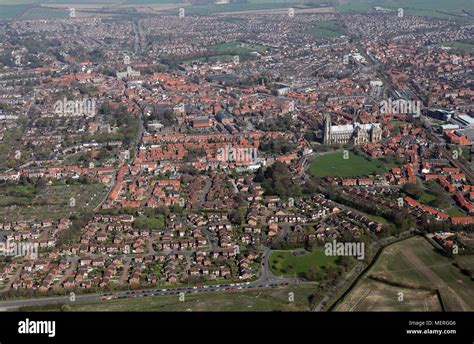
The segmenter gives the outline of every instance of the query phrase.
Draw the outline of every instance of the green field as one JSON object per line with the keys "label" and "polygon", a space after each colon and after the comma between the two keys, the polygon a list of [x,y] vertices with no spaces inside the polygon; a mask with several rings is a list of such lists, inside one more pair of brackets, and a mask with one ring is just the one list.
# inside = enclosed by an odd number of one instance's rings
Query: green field
{"label": "green field", "polygon": [[0,5],[15,5],[32,4],[36,4],[42,2],[39,0],[0,0]]}
{"label": "green field", "polygon": [[419,202],[426,204],[435,200],[436,199],[435,195],[428,191],[424,191],[421,196],[419,200],[421,201]]}
{"label": "green field", "polygon": [[256,45],[242,46],[242,43],[237,41],[233,41],[229,42],[221,43],[206,47],[210,49],[216,54],[224,54],[237,53],[235,54],[254,51],[261,52],[265,51],[266,47],[260,45]]}
{"label": "green field", "polygon": [[466,270],[469,275],[473,278],[474,278],[474,255],[455,255],[455,260],[458,266],[462,269]]}
{"label": "green field", "polygon": [[[191,293],[185,295],[185,301],[179,301],[179,295],[171,295],[131,299],[125,299],[105,301],[93,303],[70,303],[65,307],[60,305],[25,307],[20,310],[25,311],[120,311],[152,311],[156,312],[179,311],[188,311],[192,312],[207,311],[309,311],[310,307],[309,296],[315,293],[316,287],[315,283],[307,283],[303,284],[287,286],[270,289],[259,289],[240,291],[213,292],[198,294]],[[290,293],[294,294],[294,301],[290,301]]]}
{"label": "green field", "polygon": [[[303,250],[287,251],[278,250],[273,252],[269,262],[272,273],[277,276],[297,276],[307,271],[312,267],[320,267],[335,263],[337,257],[325,255],[324,248],[319,248],[312,252],[308,252]],[[297,254],[303,252],[303,254]]]}
{"label": "green field", "polygon": [[60,9],[41,7],[31,7],[26,4],[21,4],[17,5],[0,5],[0,20],[9,20],[16,19],[23,20],[46,19],[52,19],[65,18],[69,17],[69,12],[65,9]]}
{"label": "green field", "polygon": [[[126,0],[125,3],[128,4],[156,4],[175,3],[179,3],[183,1],[179,0]],[[117,0],[112,0],[110,1],[116,1],[121,2],[123,1]]]}
{"label": "green field", "polygon": [[418,200],[423,204],[436,208],[442,211],[447,213],[450,217],[462,217],[466,216],[466,213],[462,211],[454,201],[451,195],[444,190],[437,182],[430,182],[426,183],[422,193]]}
{"label": "green field", "polygon": [[[389,246],[385,248],[373,266],[335,309],[344,311],[353,310],[357,311],[380,310],[407,310],[411,311],[438,310],[442,303],[446,311],[474,311],[474,282],[453,265],[454,260],[446,257],[437,252],[431,244],[423,237],[412,237]],[[399,301],[399,292],[403,293],[403,300]]]}
{"label": "green field", "polygon": [[454,217],[463,217],[467,216],[466,213],[462,212],[458,207],[453,207],[450,209],[446,210],[446,212],[449,216]]}
{"label": "green field", "polygon": [[234,57],[237,56],[243,61],[247,58],[251,58],[250,53],[253,52],[263,52],[267,49],[265,46],[257,45],[250,45],[237,41],[232,41],[228,42],[211,45],[206,47],[210,50],[211,55],[184,60],[181,62],[185,63],[198,62],[202,62],[221,61],[230,62],[234,61]]}
{"label": "green field", "polygon": [[18,16],[26,10],[28,6],[22,5],[13,5],[7,4],[9,5],[0,5],[0,21],[5,20],[11,20],[16,17]]}
{"label": "green field", "polygon": [[313,35],[317,37],[326,38],[332,38],[339,37],[344,34],[341,27],[338,24],[336,20],[331,20],[327,21],[318,21],[314,22],[313,27],[309,29],[305,30],[305,32]]}
{"label": "green field", "polygon": [[[335,311],[354,311],[358,312],[375,311],[406,311],[443,311],[437,296],[436,292],[424,290],[418,290],[391,286],[371,279],[366,279],[362,285],[355,289],[346,297],[345,302],[337,307]],[[403,301],[399,301],[400,293],[403,293]]]}
{"label": "green field", "polygon": [[410,0],[380,1],[376,3],[369,0],[362,0],[364,1],[343,4],[336,7],[336,11],[343,13],[357,13],[366,12],[376,6],[380,6],[386,8],[396,11],[399,8],[404,8],[404,15],[413,15],[455,19],[472,21],[474,19],[466,16],[462,11],[463,10],[469,11],[471,15],[474,10],[474,2],[467,0]]}
{"label": "green field", "polygon": [[[238,11],[266,10],[273,9],[289,8],[293,6],[301,5],[305,2],[302,0],[249,0],[248,3],[240,3],[218,4],[220,5],[213,4],[185,7],[185,14],[196,15],[210,15],[216,13]],[[178,9],[168,10],[169,13],[178,14]],[[313,4],[323,3],[323,0],[312,1]],[[147,0],[152,1],[154,0]]]}
{"label": "green field", "polygon": [[117,3],[121,3],[125,1],[121,0],[23,0],[21,1],[37,2],[47,4],[102,4],[107,5]]}
{"label": "green field", "polygon": [[[26,187],[16,186],[12,192],[11,188],[0,188],[0,219],[12,221],[22,218],[57,219],[64,217],[68,217],[72,214],[77,213],[77,209],[86,210],[91,210],[105,197],[107,189],[104,184],[96,183],[89,184],[57,185],[46,186],[43,190],[35,191],[30,187]],[[70,198],[74,198],[75,205],[71,208],[70,203]]]}
{"label": "green field", "polygon": [[69,11],[65,9],[59,9],[40,7],[35,7],[25,12],[19,19],[23,20],[48,19],[60,19],[69,18]]}
{"label": "green field", "polygon": [[451,48],[450,52],[468,52],[473,53],[474,51],[474,40],[464,40],[460,41],[456,41],[444,43],[440,44],[443,46]]}
{"label": "green field", "polygon": [[349,152],[346,159],[343,151],[338,152],[333,152],[316,157],[311,163],[309,168],[309,172],[312,176],[319,177],[349,177],[364,176],[372,174],[383,174],[393,167],[386,164],[378,159],[371,159]]}

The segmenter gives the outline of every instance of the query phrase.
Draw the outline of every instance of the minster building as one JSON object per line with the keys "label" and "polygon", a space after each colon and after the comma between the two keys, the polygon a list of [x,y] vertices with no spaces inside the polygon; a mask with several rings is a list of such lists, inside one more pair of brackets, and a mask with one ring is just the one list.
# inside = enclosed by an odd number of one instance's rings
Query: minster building
{"label": "minster building", "polygon": [[380,123],[363,124],[356,122],[352,124],[342,125],[331,125],[331,115],[326,115],[324,125],[324,134],[323,140],[325,145],[336,144],[344,144],[351,143],[357,145],[374,142],[379,142],[382,138],[382,131]]}

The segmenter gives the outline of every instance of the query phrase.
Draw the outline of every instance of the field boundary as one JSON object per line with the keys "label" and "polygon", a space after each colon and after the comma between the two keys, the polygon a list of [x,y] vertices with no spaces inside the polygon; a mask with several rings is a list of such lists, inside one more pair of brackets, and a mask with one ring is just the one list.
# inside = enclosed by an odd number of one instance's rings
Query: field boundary
{"label": "field boundary", "polygon": [[353,281],[345,291],[328,307],[328,311],[334,311],[335,309],[347,296],[359,283],[367,274],[368,272],[379,259],[382,252],[385,248],[390,246],[401,241],[406,240],[413,237],[417,235],[414,231],[410,231],[400,234],[403,238],[397,238],[387,244],[380,246],[377,251],[373,256],[371,260],[358,276],[357,275]]}

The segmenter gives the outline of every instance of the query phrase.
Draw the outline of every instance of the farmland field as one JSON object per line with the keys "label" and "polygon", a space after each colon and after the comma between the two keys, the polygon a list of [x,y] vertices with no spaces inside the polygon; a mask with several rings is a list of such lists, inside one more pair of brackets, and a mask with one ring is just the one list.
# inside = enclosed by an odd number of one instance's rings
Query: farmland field
{"label": "farmland field", "polygon": [[109,4],[119,3],[123,2],[123,0],[51,0],[47,1],[39,1],[40,3],[51,4],[98,4],[111,5]]}
{"label": "farmland field", "polygon": [[462,10],[474,11],[474,3],[469,0],[410,0],[382,1],[376,4],[368,0],[360,2],[344,4],[337,6],[336,10],[343,13],[358,12],[365,12],[375,6],[379,6],[396,11],[399,8],[403,8],[406,15],[413,15],[428,16],[444,18],[460,19],[467,20],[468,18],[464,16]]}
{"label": "farmland field", "polygon": [[334,152],[318,156],[312,162],[309,168],[309,171],[312,176],[321,177],[329,176],[334,177],[348,177],[363,176],[373,174],[380,174],[386,172],[392,166],[388,166],[378,159],[369,159],[359,155],[349,152],[347,160],[345,157],[343,151],[339,152]]}
{"label": "farmland field", "polygon": [[456,264],[460,267],[458,268],[460,268],[465,270],[470,276],[474,278],[474,255],[459,255],[455,257]]}
{"label": "farmland field", "polygon": [[276,276],[293,276],[307,271],[311,267],[320,267],[335,263],[336,257],[325,255],[324,248],[320,248],[310,252],[304,251],[303,254],[298,254],[303,250],[293,251],[273,251],[269,264],[272,271]]}
{"label": "farmland field", "polygon": [[68,18],[69,16],[69,11],[64,9],[57,9],[41,7],[35,7],[25,12],[19,19],[25,20],[44,19],[57,19]]}
{"label": "farmland field", "polygon": [[[384,249],[375,264],[336,308],[337,311],[366,311],[373,310],[390,311],[404,310],[408,311],[439,310],[442,304],[446,311],[474,311],[474,282],[453,265],[454,260],[446,257],[437,252],[427,240],[421,237],[414,237],[394,244]],[[398,299],[402,295],[402,300]]]}
{"label": "farmland field", "polygon": [[[431,291],[410,289],[391,286],[368,278],[361,286],[353,290],[342,305],[336,311],[441,311],[441,305],[435,292]],[[403,297],[403,301],[399,301],[400,292]]]}
{"label": "farmland field", "polygon": [[[244,3],[214,4],[203,5],[187,7],[186,10],[186,14],[195,15],[207,15],[215,13],[231,12],[238,11],[256,11],[261,10],[284,9],[290,8],[292,6],[304,5],[304,0],[249,0],[248,3]],[[177,13],[177,9],[169,11],[173,13]],[[325,1],[316,1],[315,4]],[[143,0],[146,1],[155,1],[153,0]],[[133,1],[141,1],[139,0],[130,0]]]}
{"label": "farmland field", "polygon": [[36,4],[42,2],[39,0],[0,0],[0,5],[15,5],[32,4]]}
{"label": "farmland field", "polygon": [[0,21],[5,20],[12,20],[26,10],[28,6],[26,5],[0,5]]}
{"label": "farmland field", "polygon": [[461,41],[456,41],[444,43],[443,42],[442,46],[450,47],[452,52],[474,52],[474,40],[463,40]]}

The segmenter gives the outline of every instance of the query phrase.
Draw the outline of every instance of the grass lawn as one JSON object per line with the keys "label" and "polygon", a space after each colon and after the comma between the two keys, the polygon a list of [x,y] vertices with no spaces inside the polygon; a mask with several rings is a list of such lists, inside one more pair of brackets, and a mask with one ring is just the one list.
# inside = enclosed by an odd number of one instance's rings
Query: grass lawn
{"label": "grass lawn", "polygon": [[435,200],[436,197],[432,193],[424,191],[421,196],[419,200],[420,200],[420,202],[425,204],[430,202],[434,200]]}
{"label": "grass lawn", "polygon": [[[312,252],[308,252],[303,250],[297,250],[287,251],[279,250],[273,252],[269,262],[272,272],[277,276],[294,276],[307,271],[311,267],[315,266],[319,268],[330,264],[334,264],[337,257],[325,255],[324,248],[318,248]],[[304,254],[298,254],[296,253],[303,253]]]}
{"label": "grass lawn", "polygon": [[406,124],[406,122],[402,121],[391,121],[390,124],[392,124],[394,126],[393,131],[397,133],[399,132],[399,129],[401,125]]}
{"label": "grass lawn", "polygon": [[453,207],[453,208],[447,210],[446,212],[449,216],[454,217],[464,217],[468,216],[459,209],[457,207]]}
{"label": "grass lawn", "polygon": [[388,170],[394,166],[389,166],[380,160],[378,159],[371,159],[349,152],[348,159],[344,159],[344,152],[334,152],[322,155],[315,158],[312,162],[309,168],[309,172],[312,176],[321,177],[329,176],[330,177],[349,177],[364,176],[372,174],[382,174],[388,171]]}
{"label": "grass lawn", "polygon": [[453,217],[461,217],[466,215],[456,204],[453,200],[450,194],[445,191],[438,183],[432,181],[425,184],[425,187],[421,196],[419,200],[422,204],[428,205],[439,209]]}
{"label": "grass lawn", "polygon": [[190,63],[195,61],[202,62],[211,62],[213,61],[230,62],[234,61],[234,57],[238,56],[242,61],[250,57],[250,52],[261,52],[266,51],[267,47],[260,45],[252,45],[244,43],[242,46],[242,42],[236,41],[227,42],[206,46],[211,52],[210,56],[197,57],[190,59],[185,59],[181,61],[184,63]]}
{"label": "grass lawn", "polygon": [[151,229],[156,230],[161,229],[163,228],[165,224],[165,220],[163,215],[158,215],[160,216],[150,217],[140,216],[135,220],[134,224],[134,228],[143,229]]}
{"label": "grass lawn", "polygon": [[[313,283],[306,283],[298,285],[292,285],[283,287],[236,291],[218,292],[211,292],[199,294],[190,293],[185,295],[185,301],[179,301],[179,295],[171,295],[141,298],[113,300],[90,303],[68,303],[68,311],[153,311],[157,312],[162,311],[191,311],[195,312],[204,311],[310,311],[309,296],[316,292],[316,285]],[[53,305],[49,306],[41,306],[25,307],[20,310],[24,311],[56,311],[65,310],[59,305]],[[294,301],[289,300],[290,293],[294,294]],[[322,299],[322,295],[316,298]]]}
{"label": "grass lawn", "polygon": [[338,24],[336,20],[330,20],[328,21],[315,21],[312,28],[306,30],[305,33],[311,34],[318,37],[327,38],[331,38],[338,37],[344,34]]}

